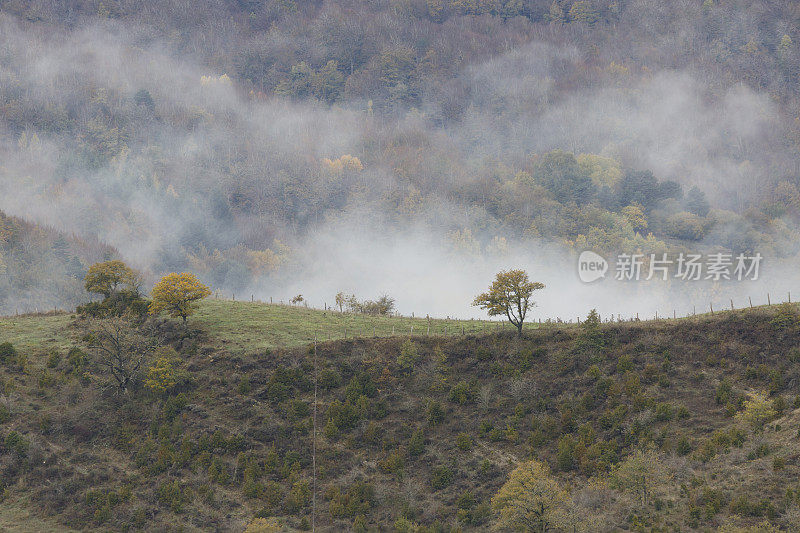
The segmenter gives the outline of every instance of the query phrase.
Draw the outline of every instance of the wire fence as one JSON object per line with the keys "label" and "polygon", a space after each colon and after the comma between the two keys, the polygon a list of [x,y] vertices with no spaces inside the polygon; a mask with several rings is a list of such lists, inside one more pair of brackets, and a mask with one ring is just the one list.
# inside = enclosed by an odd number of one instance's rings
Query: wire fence
{"label": "wire fence", "polygon": [[[315,307],[306,300],[293,303],[282,300],[260,300],[251,295],[249,300],[237,300],[235,293],[228,298],[219,291],[215,291],[212,296],[213,300],[268,306],[279,306],[288,308],[331,313],[330,317],[316,329],[319,340],[377,337],[408,336],[448,336],[485,334],[517,329],[506,319],[486,320],[482,319],[434,318],[429,316],[403,315],[397,312],[386,315],[376,315],[347,311],[333,307],[324,302],[321,307]],[[646,315],[642,313],[624,314],[609,314],[599,317],[602,323],[613,323],[676,320],[739,310],[774,306],[792,302],[791,292],[787,292],[785,298],[778,298],[767,292],[761,303],[754,303],[751,296],[744,302],[728,298],[727,305],[711,302],[700,307],[693,305],[691,311],[678,313],[677,308],[662,314],[656,311]],[[584,319],[580,316],[566,318],[565,316],[529,318],[522,329],[536,329],[544,327],[561,327],[581,324]],[[33,308],[17,309],[14,314],[0,315],[4,319],[24,317],[47,316],[74,313],[72,309],[51,308],[45,309]]]}
{"label": "wire fence", "polygon": [[[334,312],[345,317],[370,319],[384,318],[391,322],[392,319],[426,321],[422,324],[394,324],[386,323],[367,325],[347,324],[339,326],[340,335],[331,335],[330,327],[319,328],[320,340],[337,338],[407,336],[446,336],[487,333],[516,330],[515,326],[505,319],[492,320],[445,318],[432,318],[428,315],[424,318],[396,313],[383,317],[379,317],[335,309],[323,302],[322,307],[313,307],[307,300],[297,303],[288,303],[282,300],[275,302],[270,298],[269,302],[251,296],[250,303],[276,305],[296,308],[301,307],[312,310]],[[765,293],[762,303],[754,302],[750,295],[744,302],[728,298],[727,305],[716,305],[712,300],[703,306],[693,305],[691,309],[679,313],[676,307],[671,312],[661,313],[656,310],[651,313],[609,314],[599,317],[602,323],[626,323],[689,319],[700,316],[715,315],[726,312],[775,306],[793,302],[791,292],[787,291],[785,298],[777,298],[771,293]],[[555,316],[530,318],[524,325],[523,329],[536,329],[544,327],[578,326],[586,319],[580,316],[570,317]],[[226,300],[221,294],[216,294],[215,299]],[[231,295],[230,301],[236,302],[235,295]]]}

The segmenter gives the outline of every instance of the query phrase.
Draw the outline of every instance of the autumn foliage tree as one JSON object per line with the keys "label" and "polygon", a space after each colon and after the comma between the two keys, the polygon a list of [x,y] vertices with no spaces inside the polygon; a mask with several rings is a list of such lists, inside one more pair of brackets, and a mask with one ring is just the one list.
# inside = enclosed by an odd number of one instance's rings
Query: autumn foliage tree
{"label": "autumn foliage tree", "polygon": [[84,279],[85,287],[88,292],[99,294],[107,298],[111,298],[117,292],[122,290],[134,292],[138,292],[141,282],[141,278],[137,271],[129,267],[123,262],[119,260],[114,260],[95,264],[90,267]]}
{"label": "autumn foliage tree", "polygon": [[611,477],[611,487],[634,494],[643,506],[651,502],[656,491],[670,482],[672,476],[662,460],[660,454],[652,450],[646,451],[636,450],[618,464]]}
{"label": "autumn foliage tree", "polygon": [[561,527],[567,520],[566,511],[569,500],[568,494],[551,474],[550,469],[543,463],[536,460],[530,460],[519,465],[510,474],[508,479],[491,500],[492,506],[498,517],[498,525],[502,528],[515,531],[526,531],[544,533]]}
{"label": "autumn foliage tree", "polygon": [[522,270],[509,270],[498,273],[495,280],[489,288],[488,292],[478,295],[472,304],[487,310],[490,316],[505,315],[510,322],[518,329],[518,334],[522,335],[523,324],[528,310],[536,304],[531,299],[533,291],[544,288],[544,284],[530,281],[527,273]]}
{"label": "autumn foliage tree", "polygon": [[128,315],[141,317],[147,313],[148,302],[141,297],[140,290],[142,279],[140,273],[118,259],[94,264],[90,267],[84,279],[84,286],[87,291],[103,296],[103,300],[87,303],[76,308],[79,314],[96,318]]}
{"label": "autumn foliage tree", "polygon": [[196,302],[212,294],[210,288],[199,281],[195,275],[190,273],[170,273],[163,277],[154,287],[151,293],[152,301],[150,308],[150,313],[156,315],[164,311],[168,312],[174,318],[180,317],[185,322],[190,315],[195,311]]}

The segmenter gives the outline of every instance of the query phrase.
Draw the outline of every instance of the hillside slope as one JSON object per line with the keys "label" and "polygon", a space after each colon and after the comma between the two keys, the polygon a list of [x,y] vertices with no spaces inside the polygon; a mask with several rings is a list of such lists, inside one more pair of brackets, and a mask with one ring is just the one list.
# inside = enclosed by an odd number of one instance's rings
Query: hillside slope
{"label": "hillside slope", "polygon": [[[800,414],[796,388],[800,370],[798,310],[790,305],[673,321],[530,330],[521,340],[508,332],[475,336],[349,339],[323,343],[318,346],[317,527],[321,530],[483,530],[496,520],[489,503],[517,463],[533,457],[545,462],[569,495],[578,530],[684,531],[764,525],[789,530],[797,526],[798,482],[797,443]],[[81,365],[79,352],[65,353],[71,344],[82,348],[80,325],[63,325],[70,343],[57,345],[55,352],[29,345],[0,364],[1,476],[6,501],[27,504],[33,519],[56,520],[78,530],[242,530],[255,516],[276,517],[288,527],[307,528],[311,520],[314,351],[307,347],[280,350],[254,349],[217,340],[208,314],[186,330],[166,322],[158,327],[173,351],[174,381],[163,393],[141,388],[117,395],[91,358]],[[631,455],[648,459],[646,494],[623,482],[618,465],[632,466]],[[748,397],[763,390],[768,396],[757,424],[745,425],[739,413],[748,411]]]}
{"label": "hillside slope", "polygon": [[117,257],[116,250],[93,239],[84,239],[15,217],[8,216],[0,209],[0,315],[11,313],[42,311],[78,305],[85,297],[83,279],[88,265],[99,260]]}

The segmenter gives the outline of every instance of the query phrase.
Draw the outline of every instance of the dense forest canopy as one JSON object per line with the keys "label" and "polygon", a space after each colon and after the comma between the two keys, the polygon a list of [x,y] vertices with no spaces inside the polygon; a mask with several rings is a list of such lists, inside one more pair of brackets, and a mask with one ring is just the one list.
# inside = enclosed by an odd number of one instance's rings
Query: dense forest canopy
{"label": "dense forest canopy", "polygon": [[[367,250],[423,249],[434,257],[484,257],[491,262],[551,244],[555,249],[650,253],[689,249],[753,252],[790,260],[796,253],[800,182],[796,153],[800,135],[796,3],[786,1],[724,2],[456,0],[296,2],[292,1],[106,1],[0,1],[0,208],[10,215],[117,248],[122,256],[153,277],[166,271],[192,268],[214,287],[230,292],[287,295],[305,280],[318,300],[357,282],[342,276],[336,288],[316,281],[316,264],[334,261],[352,268]],[[70,290],[47,298],[31,295],[32,280],[11,280],[0,270],[0,309],[7,311],[21,300],[32,306],[76,301]],[[0,257],[6,265],[21,245],[0,241]]]}

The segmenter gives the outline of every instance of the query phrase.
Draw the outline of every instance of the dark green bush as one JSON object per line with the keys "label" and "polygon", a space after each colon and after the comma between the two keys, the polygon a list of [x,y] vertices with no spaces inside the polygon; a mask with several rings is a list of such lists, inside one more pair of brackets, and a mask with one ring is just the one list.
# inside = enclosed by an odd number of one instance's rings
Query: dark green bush
{"label": "dark green bush", "polygon": [[431,485],[434,490],[440,490],[450,485],[453,481],[454,475],[451,469],[446,466],[438,466],[433,469],[431,476]]}
{"label": "dark green bush", "polygon": [[231,479],[230,469],[227,463],[218,457],[214,457],[208,469],[208,477],[210,481],[217,483],[221,485],[225,485],[229,483]]}
{"label": "dark green bush", "polygon": [[398,473],[405,467],[405,461],[401,452],[398,448],[392,452],[387,456],[378,462],[379,468],[385,473]]}
{"label": "dark green bush", "polygon": [[53,369],[59,366],[61,362],[62,358],[61,354],[56,350],[52,350],[49,355],[46,364],[47,368]]}
{"label": "dark green bush", "polygon": [[480,346],[476,350],[476,358],[480,361],[491,361],[494,357],[493,353],[485,347]]}
{"label": "dark green bush", "polygon": [[630,357],[626,355],[621,355],[617,361],[616,369],[617,373],[622,374],[633,371],[634,367],[633,363]]}
{"label": "dark green bush", "polygon": [[474,495],[470,491],[466,491],[461,494],[456,501],[456,506],[458,509],[467,510],[472,509],[476,503]]}
{"label": "dark green bush", "polygon": [[472,402],[474,398],[474,393],[469,385],[465,380],[461,380],[449,390],[449,401],[462,405]]}
{"label": "dark green bush", "polygon": [[752,498],[745,495],[740,495],[733,499],[730,505],[730,511],[744,517],[760,517],[765,516],[772,519],[777,515],[777,509],[773,503],[766,499],[762,499],[757,501]]}
{"label": "dark green bush", "polygon": [[748,452],[747,459],[752,461],[769,455],[771,451],[769,445],[765,443],[761,443]]}
{"label": "dark green bush", "polygon": [[338,400],[334,400],[329,406],[327,414],[328,419],[333,423],[338,430],[349,430],[354,428],[366,414],[363,409],[355,405],[349,401],[342,402]]}
{"label": "dark green bush", "polygon": [[369,373],[365,372],[360,372],[353,376],[345,389],[345,399],[354,402],[362,396],[369,398],[373,398],[377,392],[377,387]]}
{"label": "dark green bush", "polygon": [[456,445],[459,449],[463,451],[467,451],[471,449],[473,444],[472,438],[468,434],[464,433],[459,433],[456,439]]}
{"label": "dark green bush", "polygon": [[413,456],[418,456],[424,453],[425,441],[423,430],[419,429],[414,431],[409,441],[409,454]]}
{"label": "dark green bush", "polygon": [[687,455],[692,452],[692,447],[689,439],[685,436],[681,436],[678,441],[676,447],[676,451],[678,455],[683,456]]}
{"label": "dark green bush", "polygon": [[321,389],[326,390],[331,390],[336,388],[341,385],[342,379],[339,373],[332,369],[324,369],[319,373],[318,378],[318,385]]}
{"label": "dark green bush", "polygon": [[178,481],[164,481],[156,488],[156,497],[159,503],[176,513],[182,512],[183,506],[188,500],[188,490],[183,488]]}
{"label": "dark green bush", "polygon": [[67,355],[67,360],[70,365],[73,372],[80,374],[83,370],[86,364],[87,360],[87,354],[77,347],[72,347],[69,351]]}
{"label": "dark green bush", "polygon": [[248,395],[252,390],[252,386],[250,381],[249,376],[245,375],[240,378],[239,383],[237,387],[238,392],[243,395]]}
{"label": "dark green bush", "polygon": [[667,402],[661,402],[656,405],[655,414],[657,421],[669,421],[673,419],[675,415],[673,408],[671,404]]}
{"label": "dark green bush", "polygon": [[299,369],[295,370],[281,365],[277,367],[267,383],[264,393],[267,399],[275,403],[280,403],[292,396],[295,387],[300,385],[301,390],[305,389],[307,383],[307,379]]}
{"label": "dark green bush", "polygon": [[371,484],[367,483],[362,480],[357,480],[348,487],[346,491],[342,491],[341,487],[332,487],[325,492],[325,497],[329,502],[329,512],[333,518],[342,518],[346,517],[351,518],[361,515],[367,515],[375,505],[376,501],[374,488]]}
{"label": "dark green bush", "polygon": [[16,363],[18,358],[18,352],[10,342],[6,342],[4,343],[0,343],[0,362],[5,363]]}
{"label": "dark green bush", "polygon": [[704,509],[706,518],[711,519],[723,509],[728,502],[728,496],[721,490],[704,487],[700,496],[696,499],[696,504]]}
{"label": "dark green bush", "polygon": [[574,469],[576,465],[575,450],[576,444],[571,435],[564,435],[558,439],[556,462],[557,468],[562,471],[569,471]]}
{"label": "dark green bush", "polygon": [[99,302],[91,302],[77,307],[76,311],[79,315],[96,318],[119,317],[126,315],[132,315],[141,318],[145,317],[149,312],[150,301],[143,298],[135,291],[119,291]]}
{"label": "dark green bush", "polygon": [[429,400],[426,411],[426,419],[429,425],[434,426],[442,421],[445,413],[441,403],[436,400]]}
{"label": "dark green bush", "polygon": [[311,413],[311,409],[308,403],[299,399],[295,399],[290,402],[289,409],[289,416],[291,420],[296,420],[308,417]]}
{"label": "dark green bush", "polygon": [[11,431],[6,436],[3,443],[5,449],[19,458],[23,458],[27,456],[29,446],[28,442],[23,435],[16,431]]}

